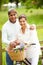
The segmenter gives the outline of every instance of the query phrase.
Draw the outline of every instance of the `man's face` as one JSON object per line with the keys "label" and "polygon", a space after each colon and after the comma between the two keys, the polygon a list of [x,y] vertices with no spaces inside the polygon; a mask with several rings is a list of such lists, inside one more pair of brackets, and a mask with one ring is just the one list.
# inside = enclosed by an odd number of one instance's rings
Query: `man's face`
{"label": "man's face", "polygon": [[16,21],[17,15],[18,14],[14,13],[14,11],[13,11],[8,15],[9,17],[10,22],[15,23]]}

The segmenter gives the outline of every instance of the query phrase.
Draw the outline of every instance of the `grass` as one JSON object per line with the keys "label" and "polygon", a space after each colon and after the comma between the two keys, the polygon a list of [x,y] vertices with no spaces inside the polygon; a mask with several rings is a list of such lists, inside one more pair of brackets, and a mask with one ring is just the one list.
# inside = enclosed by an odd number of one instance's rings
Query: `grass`
{"label": "grass", "polygon": [[43,15],[34,15],[30,16],[27,16],[28,23],[39,25],[43,25]]}
{"label": "grass", "polygon": [[43,40],[43,29],[38,30],[40,29],[37,30],[38,37],[40,41]]}
{"label": "grass", "polygon": [[6,10],[5,12],[3,11],[1,12],[0,13],[0,30],[1,30],[3,25],[7,20],[8,18]]}
{"label": "grass", "polygon": [[[29,9],[27,12],[27,10],[23,8],[18,8],[20,9],[16,9],[18,13],[18,17],[20,14],[25,14],[27,16],[27,20],[29,24],[33,24],[33,23],[37,25],[43,25],[43,9]],[[2,27],[5,22],[6,22],[8,18],[7,11],[0,11],[0,30],[2,30]],[[40,29],[37,30],[39,40],[43,40],[43,29],[38,30]],[[1,54],[3,55],[2,59],[2,65],[6,65],[6,61],[5,63],[6,59],[5,60],[3,59],[7,57],[5,57],[5,52]],[[40,60],[38,65],[41,65],[41,60]]]}
{"label": "grass", "polygon": [[2,55],[2,65],[7,65],[6,62],[6,52],[3,52]]}
{"label": "grass", "polygon": [[[43,9],[29,9],[27,12],[27,10],[23,8],[18,8],[20,9],[16,9],[18,13],[18,17],[20,14],[25,14],[27,17],[28,23],[35,23],[37,25],[42,25],[43,23]],[[3,24],[7,21],[8,18],[7,11],[0,11],[0,29],[1,29]]]}

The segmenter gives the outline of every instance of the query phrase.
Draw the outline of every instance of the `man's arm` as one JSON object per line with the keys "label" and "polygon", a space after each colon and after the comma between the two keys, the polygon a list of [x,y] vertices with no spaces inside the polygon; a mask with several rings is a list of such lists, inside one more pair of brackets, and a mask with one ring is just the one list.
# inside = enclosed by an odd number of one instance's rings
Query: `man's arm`
{"label": "man's arm", "polygon": [[33,25],[34,29],[30,29],[30,36],[31,34],[30,39],[33,44],[34,43],[39,43],[37,32],[35,24],[34,27]]}
{"label": "man's arm", "polygon": [[7,32],[6,27],[3,27],[2,30],[2,43],[4,43],[9,44],[10,42],[7,38]]}
{"label": "man's arm", "polygon": [[36,28],[35,24],[31,24],[33,25],[30,25],[30,30],[32,30],[36,29]]}

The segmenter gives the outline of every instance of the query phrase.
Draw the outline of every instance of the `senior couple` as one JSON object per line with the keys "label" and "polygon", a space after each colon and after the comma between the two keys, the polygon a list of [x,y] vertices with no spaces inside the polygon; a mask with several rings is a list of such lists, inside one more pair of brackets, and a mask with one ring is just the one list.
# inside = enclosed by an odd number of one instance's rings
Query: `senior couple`
{"label": "senior couple", "polygon": [[22,40],[23,44],[27,43],[29,45],[33,43],[36,45],[32,45],[28,47],[27,46],[26,53],[26,57],[28,60],[31,59],[31,65],[38,65],[38,63],[40,52],[40,44],[37,36],[36,27],[35,25],[29,25],[27,22],[26,16],[22,14],[23,15],[20,15],[17,19],[17,12],[13,9],[9,9],[8,12],[8,18],[9,18],[7,22],[3,25],[2,30],[2,42],[7,44],[6,53],[6,61],[7,65],[13,65],[13,62],[10,58],[8,52],[10,50],[14,47],[14,48],[21,43]]}

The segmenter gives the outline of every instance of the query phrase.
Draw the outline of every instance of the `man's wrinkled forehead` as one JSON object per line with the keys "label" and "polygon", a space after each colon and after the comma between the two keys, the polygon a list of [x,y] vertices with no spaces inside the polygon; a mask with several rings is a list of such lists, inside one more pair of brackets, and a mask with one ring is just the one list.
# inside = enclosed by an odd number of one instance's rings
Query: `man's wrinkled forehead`
{"label": "man's wrinkled forehead", "polygon": [[17,14],[16,10],[12,9],[9,9],[8,11],[8,15],[10,15],[12,13]]}

